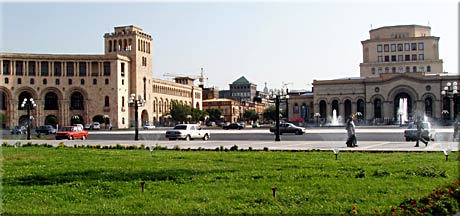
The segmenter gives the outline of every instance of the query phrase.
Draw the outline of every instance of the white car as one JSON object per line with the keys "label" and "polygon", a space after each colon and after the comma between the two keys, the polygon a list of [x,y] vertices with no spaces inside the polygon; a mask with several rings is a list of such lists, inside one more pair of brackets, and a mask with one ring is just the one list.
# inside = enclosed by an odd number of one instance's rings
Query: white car
{"label": "white car", "polygon": [[178,124],[171,130],[166,131],[165,137],[169,139],[169,140],[184,139],[188,141],[188,140],[193,139],[202,139],[206,141],[210,138],[210,131],[208,130],[204,130],[199,126],[201,125],[193,124]]}
{"label": "white car", "polygon": [[92,126],[92,129],[95,130],[100,130],[100,123],[98,122],[94,122]]}
{"label": "white car", "polygon": [[149,130],[154,129],[155,129],[155,126],[151,123],[146,123],[145,125],[144,123],[143,129]]}

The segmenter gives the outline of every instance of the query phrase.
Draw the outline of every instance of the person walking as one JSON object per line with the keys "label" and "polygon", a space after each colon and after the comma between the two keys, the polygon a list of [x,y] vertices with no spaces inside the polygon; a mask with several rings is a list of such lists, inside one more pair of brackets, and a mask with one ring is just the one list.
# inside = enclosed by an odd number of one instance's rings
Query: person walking
{"label": "person walking", "polygon": [[348,138],[346,142],[348,148],[349,147],[358,147],[357,142],[355,131],[354,116],[355,115],[350,115],[346,125],[346,127]]}
{"label": "person walking", "polygon": [[423,137],[423,132],[424,130],[423,123],[420,117],[418,117],[415,123],[417,127],[417,131],[416,144],[414,147],[419,147],[419,141],[421,141],[426,144],[424,145],[427,146],[428,144],[428,140],[425,140]]}

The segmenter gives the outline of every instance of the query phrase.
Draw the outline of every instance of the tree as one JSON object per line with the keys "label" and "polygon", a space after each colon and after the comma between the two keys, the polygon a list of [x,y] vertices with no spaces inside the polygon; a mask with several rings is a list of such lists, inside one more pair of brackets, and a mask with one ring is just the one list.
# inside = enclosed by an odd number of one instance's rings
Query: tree
{"label": "tree", "polygon": [[175,122],[185,122],[187,119],[187,115],[191,115],[191,107],[186,105],[184,105],[175,100],[174,99],[171,103],[171,107],[170,114],[172,118]]}
{"label": "tree", "polygon": [[204,112],[199,109],[195,108],[191,108],[191,114],[193,123],[194,122],[202,121],[204,120],[205,112]]}
{"label": "tree", "polygon": [[258,120],[259,116],[255,110],[253,109],[249,109],[251,110],[245,110],[243,116],[246,121],[249,120],[253,121],[254,122]]}
{"label": "tree", "polygon": [[264,119],[267,120],[275,121],[276,119],[276,110],[275,106],[272,105],[272,106],[267,107],[264,112],[263,115]]}
{"label": "tree", "polygon": [[92,118],[93,122],[95,122],[104,123],[104,119],[103,115],[97,115]]}
{"label": "tree", "polygon": [[220,116],[222,115],[222,111],[220,109],[214,108],[208,108],[210,109],[206,109],[207,114],[208,112],[209,117],[209,121],[213,121],[215,122],[220,120]]}

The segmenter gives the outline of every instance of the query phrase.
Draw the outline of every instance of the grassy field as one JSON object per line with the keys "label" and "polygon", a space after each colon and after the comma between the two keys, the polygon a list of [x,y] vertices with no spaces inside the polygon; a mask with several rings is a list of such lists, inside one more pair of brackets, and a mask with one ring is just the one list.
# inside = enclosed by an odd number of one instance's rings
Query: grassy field
{"label": "grassy field", "polygon": [[[2,197],[1,212],[16,214],[28,213],[47,214],[69,214],[73,213],[92,214],[142,214],[146,213],[163,214],[311,214],[328,213],[337,214],[349,212],[354,207],[361,214],[371,214],[387,211],[391,205],[398,205],[405,196],[417,198],[429,194],[433,189],[458,178],[459,153],[452,153],[447,162],[442,153],[365,153],[341,152],[336,161],[333,152],[215,151],[129,150],[110,150],[106,149],[72,148],[23,147],[16,150],[12,147],[1,147]],[[145,182],[145,191],[141,192],[141,182]],[[276,195],[273,197],[273,188],[276,188]]]}

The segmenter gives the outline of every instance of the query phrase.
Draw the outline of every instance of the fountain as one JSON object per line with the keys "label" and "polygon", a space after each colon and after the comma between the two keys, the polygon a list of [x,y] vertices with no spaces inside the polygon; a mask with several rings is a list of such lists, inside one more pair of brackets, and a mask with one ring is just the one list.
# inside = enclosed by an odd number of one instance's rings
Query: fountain
{"label": "fountain", "polygon": [[400,98],[399,100],[399,104],[397,120],[398,122],[402,122],[404,124],[407,120],[408,122],[408,115],[407,98]]}
{"label": "fountain", "polygon": [[333,111],[333,114],[332,119],[329,125],[330,126],[340,126],[339,121],[341,120],[338,118],[341,118],[337,116],[337,112],[335,108]]}

